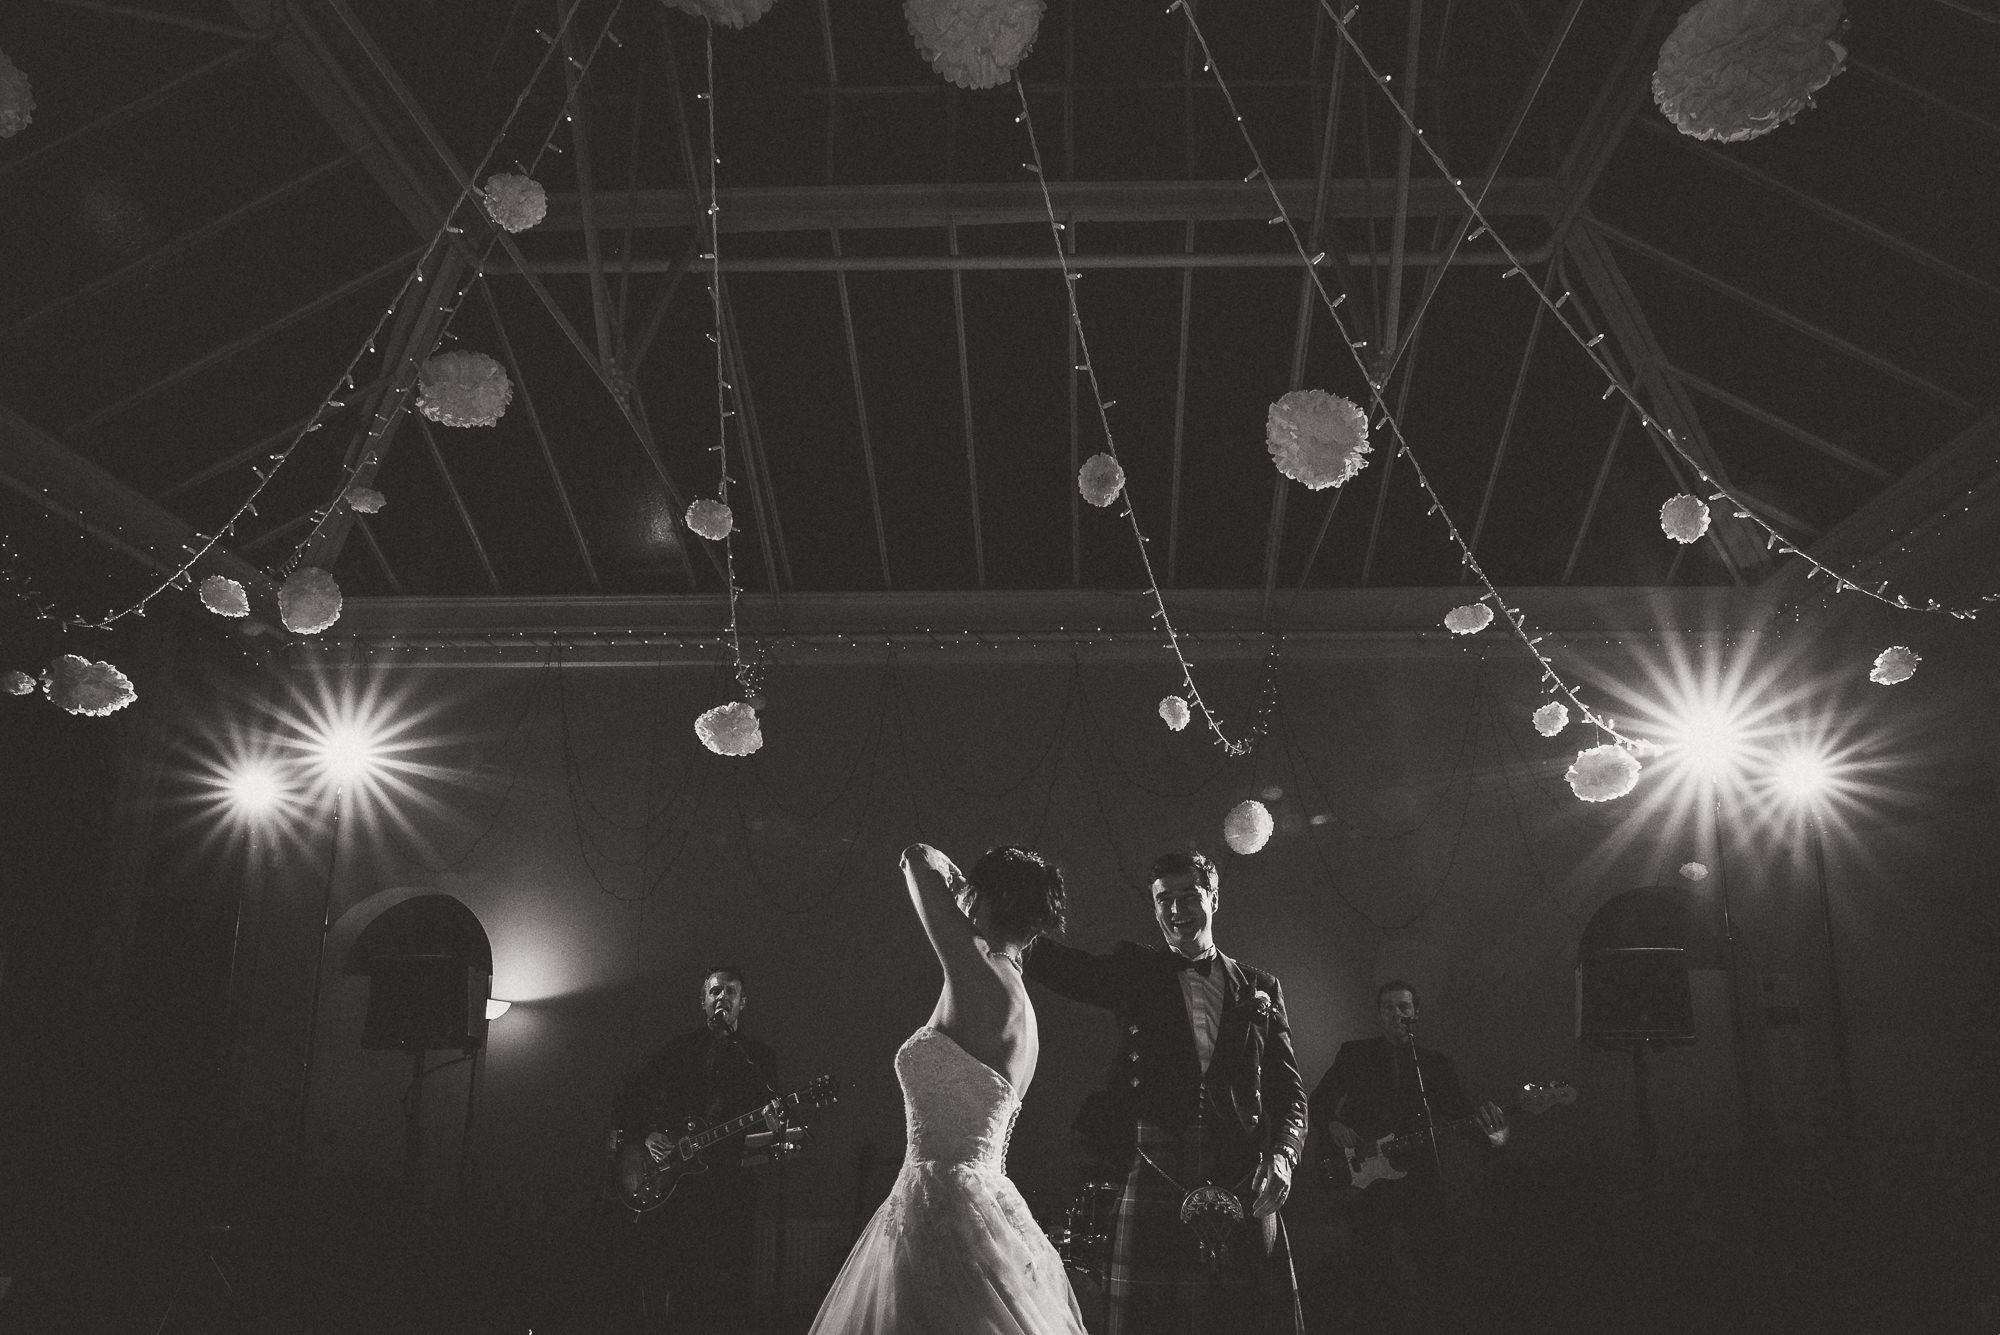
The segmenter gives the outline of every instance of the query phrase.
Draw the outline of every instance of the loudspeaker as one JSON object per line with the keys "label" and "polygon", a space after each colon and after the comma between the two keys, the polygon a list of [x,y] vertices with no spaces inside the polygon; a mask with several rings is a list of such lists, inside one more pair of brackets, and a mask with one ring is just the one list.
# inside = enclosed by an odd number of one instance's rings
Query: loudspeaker
{"label": "loudspeaker", "polygon": [[369,1000],[361,1040],[363,1049],[414,1051],[458,1049],[471,1053],[484,1030],[485,975],[448,955],[413,955],[377,958],[371,966]]}
{"label": "loudspeaker", "polygon": [[1624,1048],[1641,1041],[1663,1046],[1691,1044],[1696,1039],[1685,951],[1678,947],[1629,947],[1597,950],[1580,961],[1577,972],[1578,1037],[1586,1046]]}

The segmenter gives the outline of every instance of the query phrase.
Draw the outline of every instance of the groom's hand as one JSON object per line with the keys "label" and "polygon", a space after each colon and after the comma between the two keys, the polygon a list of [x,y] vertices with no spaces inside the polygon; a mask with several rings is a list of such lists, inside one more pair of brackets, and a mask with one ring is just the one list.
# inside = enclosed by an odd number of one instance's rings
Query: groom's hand
{"label": "groom's hand", "polygon": [[1253,1218],[1265,1218],[1280,1209],[1288,1196],[1291,1182],[1292,1166],[1288,1156],[1274,1154],[1266,1158],[1258,1170],[1253,1185],[1255,1196],[1251,1211]]}

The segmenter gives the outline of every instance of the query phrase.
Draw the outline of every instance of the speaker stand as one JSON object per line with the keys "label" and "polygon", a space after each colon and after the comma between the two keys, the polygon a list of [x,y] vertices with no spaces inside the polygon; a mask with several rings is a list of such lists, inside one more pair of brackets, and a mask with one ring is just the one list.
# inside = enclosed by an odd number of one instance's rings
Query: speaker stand
{"label": "speaker stand", "polygon": [[1650,1171],[1657,1157],[1657,1137],[1650,1106],[1646,1051],[1650,1044],[1647,1040],[1633,1040],[1628,1045],[1633,1069],[1634,1147],[1638,1162],[1644,1171]]}

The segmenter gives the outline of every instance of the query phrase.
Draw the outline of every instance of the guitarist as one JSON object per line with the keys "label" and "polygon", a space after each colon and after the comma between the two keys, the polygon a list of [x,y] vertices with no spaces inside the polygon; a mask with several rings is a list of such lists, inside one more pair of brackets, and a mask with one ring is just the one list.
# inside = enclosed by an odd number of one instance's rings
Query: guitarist
{"label": "guitarist", "polygon": [[[708,1170],[684,1175],[670,1201],[633,1221],[643,1238],[635,1249],[652,1332],[736,1332],[751,1329],[755,1310],[756,1182],[741,1164],[742,1142],[739,1136],[712,1146],[702,1157]],[[722,964],[704,973],[699,994],[702,1024],[671,1039],[625,1082],[618,1099],[617,1118],[621,1138],[644,1137],[649,1147],[665,1154],[681,1133],[747,1112],[777,1096],[772,1081],[774,1054],[767,1045],[738,1031],[747,1000],[743,970]]]}
{"label": "guitarist", "polygon": [[[1446,1124],[1462,1121],[1465,1136],[1481,1146],[1496,1149],[1506,1143],[1510,1130],[1503,1110],[1488,1100],[1475,1105],[1462,1088],[1453,1062],[1445,1054],[1415,1043],[1419,997],[1410,983],[1392,979],[1376,991],[1381,1037],[1344,1042],[1310,1099],[1312,1119],[1322,1132],[1323,1163],[1337,1187],[1363,1181],[1363,1190],[1344,1191],[1357,1283],[1395,1334],[1466,1329],[1465,1295],[1436,1140],[1454,1134]],[[1351,1176],[1348,1161],[1364,1166],[1381,1136],[1434,1131],[1397,1155],[1392,1168],[1403,1176],[1374,1178],[1367,1167]]]}

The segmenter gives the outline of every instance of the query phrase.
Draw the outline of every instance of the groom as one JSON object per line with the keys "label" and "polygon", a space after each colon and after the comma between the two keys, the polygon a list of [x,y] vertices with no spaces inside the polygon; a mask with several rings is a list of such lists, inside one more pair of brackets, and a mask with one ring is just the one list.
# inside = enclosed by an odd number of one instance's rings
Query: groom
{"label": "groom", "polygon": [[[1094,955],[1044,938],[1029,955],[1025,973],[1060,996],[1113,1011],[1121,1032],[1111,1088],[1130,1158],[1116,1223],[1107,1289],[1110,1335],[1296,1335],[1302,1326],[1288,1244],[1279,1215],[1307,1135],[1307,1097],[1294,1057],[1281,991],[1275,976],[1228,959],[1213,946],[1213,921],[1219,905],[1219,876],[1213,863],[1201,854],[1167,853],[1155,861],[1149,895],[1165,948],[1119,942],[1109,955]],[[1232,1227],[1212,1207],[1217,1193],[1189,1195],[1205,1185],[1232,1192],[1244,1218]],[[1215,1225],[1224,1245],[1218,1259],[1185,1218]]]}

